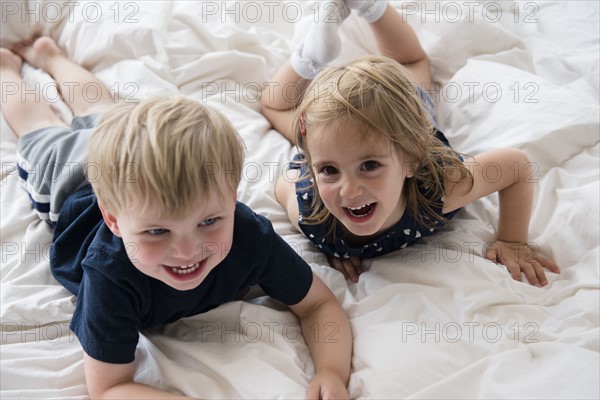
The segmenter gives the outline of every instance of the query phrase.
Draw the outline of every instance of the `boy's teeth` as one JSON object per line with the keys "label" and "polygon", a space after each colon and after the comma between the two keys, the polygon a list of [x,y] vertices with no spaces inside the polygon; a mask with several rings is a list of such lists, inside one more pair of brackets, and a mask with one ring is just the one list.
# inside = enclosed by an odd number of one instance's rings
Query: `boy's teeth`
{"label": "boy's teeth", "polygon": [[193,272],[199,268],[199,262],[197,262],[197,263],[186,266],[176,267],[171,267],[172,272],[179,274],[188,274]]}

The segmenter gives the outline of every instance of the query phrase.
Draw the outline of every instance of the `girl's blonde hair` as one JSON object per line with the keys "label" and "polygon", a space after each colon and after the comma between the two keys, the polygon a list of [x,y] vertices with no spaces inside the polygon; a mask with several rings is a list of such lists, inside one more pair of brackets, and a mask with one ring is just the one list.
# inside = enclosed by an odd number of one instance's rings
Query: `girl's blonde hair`
{"label": "girl's blonde hair", "polygon": [[[456,183],[468,178],[473,182],[473,177],[457,156],[456,152],[437,139],[430,114],[425,108],[419,95],[417,86],[411,81],[405,68],[397,62],[383,56],[365,56],[357,59],[342,67],[331,67],[321,72],[308,87],[301,102],[296,111],[293,128],[296,133],[296,143],[304,154],[312,179],[316,182],[310,153],[307,146],[307,138],[314,134],[313,127],[326,125],[333,130],[346,122],[362,124],[367,135],[376,135],[387,140],[403,159],[409,162],[414,176],[406,180],[403,191],[407,206],[419,223],[432,228],[436,223],[446,221],[434,209],[443,207],[439,200],[444,196],[444,178]],[[313,214],[303,220],[308,223],[317,224],[324,223],[333,217],[324,205],[317,190],[314,190]],[[416,181],[421,181],[423,186],[428,188],[426,195],[419,191]],[[334,133],[328,130],[322,130],[321,134]]]}
{"label": "girl's blonde hair", "polygon": [[138,103],[128,103],[116,104],[105,113],[90,140],[87,176],[100,203],[113,213],[123,211],[128,207],[146,207],[150,201],[158,206],[159,216],[183,216],[191,211],[199,196],[217,189],[222,194],[219,183],[223,181],[235,195],[240,180],[244,154],[243,143],[231,123],[219,112],[195,100],[180,96],[161,96],[147,99]]}

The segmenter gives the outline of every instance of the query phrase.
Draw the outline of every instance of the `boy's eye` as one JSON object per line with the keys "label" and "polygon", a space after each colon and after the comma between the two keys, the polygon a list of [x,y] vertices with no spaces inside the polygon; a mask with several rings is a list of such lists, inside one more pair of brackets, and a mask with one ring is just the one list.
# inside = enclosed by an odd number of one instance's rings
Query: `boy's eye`
{"label": "boy's eye", "polygon": [[338,173],[338,171],[335,167],[329,166],[323,166],[319,172],[325,175],[334,175]]}
{"label": "boy's eye", "polygon": [[380,163],[376,161],[370,160],[369,161],[365,161],[362,165],[362,169],[367,171],[371,171],[377,169],[380,165]]}
{"label": "boy's eye", "polygon": [[157,236],[165,234],[169,230],[161,228],[157,228],[155,229],[151,229],[147,231],[145,231],[151,235],[156,236]]}
{"label": "boy's eye", "polygon": [[208,226],[212,225],[217,222],[217,221],[219,218],[214,217],[216,218],[209,218],[204,220],[199,224],[202,226]]}

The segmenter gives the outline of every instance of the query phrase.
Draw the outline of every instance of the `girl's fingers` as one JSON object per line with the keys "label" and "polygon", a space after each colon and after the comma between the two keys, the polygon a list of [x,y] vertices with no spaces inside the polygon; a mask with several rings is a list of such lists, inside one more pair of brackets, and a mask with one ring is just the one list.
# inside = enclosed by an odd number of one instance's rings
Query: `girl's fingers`
{"label": "girl's fingers", "polygon": [[364,271],[362,261],[360,258],[356,257],[351,257],[350,260],[354,266],[354,268],[357,274],[359,275],[363,273]]}
{"label": "girl's fingers", "polygon": [[350,280],[354,283],[358,282],[358,274],[352,261],[348,259],[341,262],[346,272],[347,276],[349,276]]}
{"label": "girl's fingers", "polygon": [[556,263],[551,260],[541,256],[537,256],[534,258],[542,267],[547,269],[554,273],[560,273],[560,269]]}
{"label": "girl's fingers", "polygon": [[342,264],[341,259],[340,261],[337,257],[328,256],[328,261],[331,267],[337,270],[342,273],[345,279],[348,281],[349,277]]}
{"label": "girl's fingers", "polygon": [[538,280],[540,284],[540,286],[546,286],[548,283],[547,277],[546,279],[544,268],[542,264],[536,260],[531,260],[530,264],[531,264],[534,270]]}
{"label": "girl's fingers", "polygon": [[507,269],[511,275],[513,279],[520,282],[522,281],[521,274],[521,269],[519,265],[511,260],[500,260],[500,264],[501,263],[506,266]]}
{"label": "girl's fingers", "polygon": [[[539,279],[537,274],[538,270],[534,267],[532,263],[524,262],[523,261],[520,265],[520,269],[524,272],[530,285],[532,285],[537,287],[541,287],[542,285]],[[541,269],[541,266],[537,263],[536,263],[539,269]],[[542,271],[542,276],[543,274],[543,269]],[[544,278],[545,280],[545,275]]]}

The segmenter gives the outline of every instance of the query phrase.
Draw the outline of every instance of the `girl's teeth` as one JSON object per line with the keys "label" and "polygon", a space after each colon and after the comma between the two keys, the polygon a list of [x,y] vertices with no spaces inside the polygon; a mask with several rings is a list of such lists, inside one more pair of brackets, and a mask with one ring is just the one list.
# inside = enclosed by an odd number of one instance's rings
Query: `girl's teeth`
{"label": "girl's teeth", "polygon": [[361,218],[370,215],[373,209],[374,205],[374,203],[368,203],[370,204],[366,204],[356,207],[347,207],[347,208],[349,212],[352,216]]}

